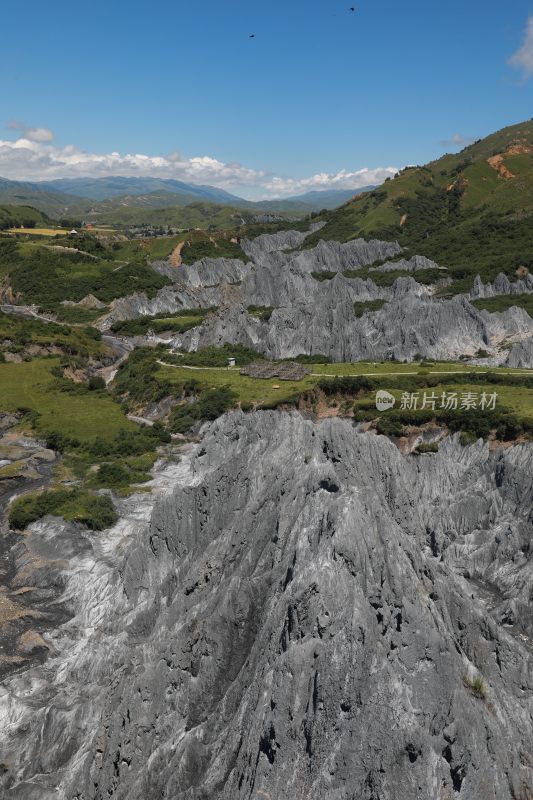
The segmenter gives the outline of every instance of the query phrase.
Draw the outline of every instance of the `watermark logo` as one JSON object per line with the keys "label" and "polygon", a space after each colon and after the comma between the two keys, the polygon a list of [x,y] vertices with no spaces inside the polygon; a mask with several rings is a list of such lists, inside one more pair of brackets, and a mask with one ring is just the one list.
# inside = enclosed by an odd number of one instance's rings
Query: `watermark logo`
{"label": "watermark logo", "polygon": [[[403,392],[400,397],[399,410],[430,410],[434,411],[438,409],[445,410],[473,411],[478,410],[482,411],[495,409],[498,397],[498,393],[476,392],[469,391],[459,392],[455,391],[445,392],[425,391],[423,392]],[[395,397],[387,391],[381,390],[376,393],[376,408],[380,411],[387,411],[395,406]]]}
{"label": "watermark logo", "polygon": [[476,392],[469,391],[459,392],[425,392],[402,393],[400,400],[400,410],[434,410],[438,409],[467,411],[474,410],[494,410],[497,402],[498,393]]}
{"label": "watermark logo", "polygon": [[395,399],[393,395],[386,391],[381,390],[376,393],[376,408],[380,411],[385,411],[390,409],[394,407],[395,403]]}

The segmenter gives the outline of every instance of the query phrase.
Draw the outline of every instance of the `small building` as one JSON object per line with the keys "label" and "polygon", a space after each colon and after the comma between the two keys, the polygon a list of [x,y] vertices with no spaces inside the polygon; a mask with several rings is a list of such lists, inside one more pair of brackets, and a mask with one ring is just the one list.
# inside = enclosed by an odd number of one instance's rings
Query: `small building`
{"label": "small building", "polygon": [[235,367],[236,363],[236,362],[235,358],[228,358],[228,368]]}
{"label": "small building", "polygon": [[78,235],[76,230],[74,229],[72,229],[69,233],[68,235],[70,236],[74,236]]}

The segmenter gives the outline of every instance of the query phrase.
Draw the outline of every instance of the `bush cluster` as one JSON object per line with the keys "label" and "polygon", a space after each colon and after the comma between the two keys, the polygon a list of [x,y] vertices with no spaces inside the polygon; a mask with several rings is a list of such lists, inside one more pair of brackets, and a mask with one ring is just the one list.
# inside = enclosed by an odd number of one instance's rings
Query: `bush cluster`
{"label": "bush cluster", "polygon": [[35,521],[48,514],[61,516],[67,520],[81,522],[91,529],[96,530],[102,530],[114,524],[118,518],[112,503],[109,497],[96,495],[86,490],[72,489],[56,489],[46,491],[36,494],[24,495],[13,502],[9,515],[9,523],[12,528],[22,530]]}
{"label": "bush cluster", "polygon": [[233,406],[237,398],[235,393],[229,386],[222,386],[218,388],[209,389],[203,392],[197,401],[176,407],[171,416],[170,423],[170,427],[173,432],[180,433],[186,433],[197,421],[206,421],[216,419]]}
{"label": "bush cluster", "polygon": [[165,355],[165,361],[179,365],[207,367],[222,367],[227,366],[229,358],[234,358],[238,366],[243,366],[258,360],[262,360],[265,357],[253,349],[239,344],[225,344],[221,347],[209,346],[201,348],[194,352],[188,352],[180,351],[180,354],[172,356]]}

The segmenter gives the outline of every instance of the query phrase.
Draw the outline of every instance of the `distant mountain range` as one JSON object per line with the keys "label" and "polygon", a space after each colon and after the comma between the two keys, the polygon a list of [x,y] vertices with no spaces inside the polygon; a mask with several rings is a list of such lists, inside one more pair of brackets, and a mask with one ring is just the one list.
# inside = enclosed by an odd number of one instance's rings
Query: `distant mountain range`
{"label": "distant mountain range", "polygon": [[[155,210],[186,206],[198,202],[210,203],[258,212],[297,214],[335,208],[357,195],[374,188],[370,186],[361,188],[315,191],[292,197],[266,201],[252,202],[212,186],[190,184],[170,179],[112,176],[99,178],[69,178],[35,182],[21,182],[0,178],[0,203],[33,206],[53,218],[76,217],[104,222],[113,222],[114,218],[123,217],[122,211],[126,208]],[[143,215],[135,214],[138,220]]]}
{"label": "distant mountain range", "polygon": [[[44,184],[39,183],[14,181],[0,178],[0,204],[6,204],[30,206],[36,208],[51,217],[58,218],[69,211],[69,207],[74,205],[74,198],[69,195],[49,190]],[[75,198],[76,203],[86,203],[91,202],[84,198]]]}
{"label": "distant mountain range", "polygon": [[199,199],[221,204],[238,205],[246,201],[221,189],[206,185],[198,185],[185,183],[177,180],[146,177],[133,177],[111,176],[110,177],[92,178],[88,177],[59,179],[39,182],[34,185],[52,192],[98,201],[125,196],[136,196],[162,192],[184,198],[184,202],[175,204],[187,204]]}

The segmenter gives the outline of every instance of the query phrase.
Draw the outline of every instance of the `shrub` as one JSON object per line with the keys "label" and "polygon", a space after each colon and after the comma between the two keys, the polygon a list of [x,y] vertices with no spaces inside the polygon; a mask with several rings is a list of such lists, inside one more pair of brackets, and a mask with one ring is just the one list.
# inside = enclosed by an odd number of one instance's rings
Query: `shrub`
{"label": "shrub", "polygon": [[[129,294],[134,290],[143,291],[152,296],[170,281],[140,261],[128,263],[127,267],[117,271],[108,263],[91,259],[81,253],[53,252],[41,247],[36,247],[27,253],[17,248],[11,255],[8,264],[10,272],[11,285],[15,291],[23,294],[25,302],[34,302],[47,309],[52,309],[64,299],[78,301],[88,294],[93,294],[106,304],[118,297]],[[0,263],[6,256],[0,252]]]}
{"label": "shrub", "polygon": [[22,530],[30,524],[48,514],[52,514],[63,517],[67,520],[80,522],[95,530],[101,530],[114,524],[118,518],[111,501],[109,497],[95,495],[85,490],[54,489],[35,494],[24,495],[13,502],[9,515],[9,523],[12,528]]}
{"label": "shrub", "polygon": [[300,354],[294,358],[285,360],[295,361],[299,363],[308,364],[321,364],[332,363],[331,357],[324,354],[319,353],[317,354]]}
{"label": "shrub", "polygon": [[127,470],[119,464],[115,462],[116,463],[105,463],[100,466],[96,474],[96,483],[101,486],[113,487],[114,486],[126,486],[129,482],[130,474],[128,470]]}
{"label": "shrub", "polygon": [[382,299],[375,300],[363,302],[355,302],[354,305],[355,317],[362,317],[365,312],[374,312],[378,311],[382,308],[386,301]]}
{"label": "shrub", "polygon": [[78,448],[80,445],[80,441],[74,437],[56,431],[44,433],[47,448],[62,453],[69,449]]}
{"label": "shrub", "polygon": [[249,314],[265,321],[268,321],[270,318],[274,309],[271,307],[251,305],[247,307],[248,314]]}
{"label": "shrub", "polygon": [[381,416],[378,421],[377,425],[377,429],[379,433],[386,436],[401,437],[403,434],[403,427],[400,421],[391,416]]}
{"label": "shrub", "polygon": [[416,451],[420,454],[433,453],[437,453],[439,448],[437,443],[426,443],[422,442],[417,446]]}
{"label": "shrub", "polygon": [[337,272],[327,271],[313,271],[311,274],[314,279],[321,282],[333,279],[337,274]]}
{"label": "shrub", "polygon": [[88,383],[88,387],[90,391],[97,391],[102,390],[106,388],[106,384],[104,379],[100,376],[90,376]]}
{"label": "shrub", "polygon": [[485,699],[487,694],[486,688],[483,679],[479,676],[475,676],[472,680],[467,673],[463,677],[463,681],[466,687],[470,689],[476,698]]}

